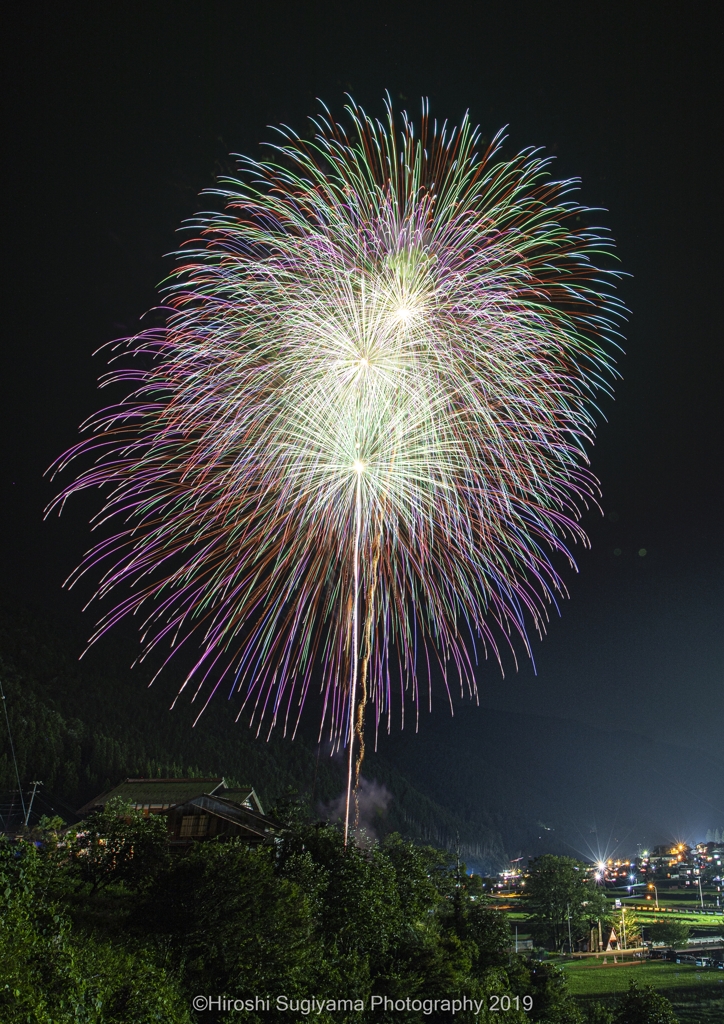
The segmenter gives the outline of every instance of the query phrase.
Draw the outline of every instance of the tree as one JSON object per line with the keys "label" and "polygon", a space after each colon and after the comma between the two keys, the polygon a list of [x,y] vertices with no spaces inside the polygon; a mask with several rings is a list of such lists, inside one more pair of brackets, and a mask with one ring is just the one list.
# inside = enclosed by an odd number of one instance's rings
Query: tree
{"label": "tree", "polygon": [[167,821],[164,815],[145,815],[133,810],[119,798],[109,801],[104,809],[91,815],[67,835],[68,849],[76,874],[82,882],[91,884],[91,894],[113,882],[122,881],[135,889],[146,886],[166,862],[168,855]]}
{"label": "tree", "polygon": [[625,939],[625,944],[627,948],[634,948],[641,942],[641,923],[638,917],[628,908],[622,908],[621,910],[613,914],[609,919],[615,930],[618,937],[619,943],[622,947]]}
{"label": "tree", "polygon": [[[201,992],[245,1000],[282,993],[292,999],[352,997],[368,1008],[373,994],[395,1000],[476,999],[483,1011],[442,1009],[421,1013],[415,1009],[378,1012],[379,1024],[414,1024],[425,1017],[441,1024],[497,1024],[501,1007],[491,1009],[491,997],[512,997],[505,1024],[582,1024],[583,1019],[567,989],[564,972],[547,964],[533,964],[511,952],[508,921],[486,901],[479,881],[444,852],[419,847],[395,835],[365,848],[345,846],[339,829],[319,823],[290,822],[273,847],[252,848],[238,840],[199,842],[181,857],[144,860],[149,820],[110,808],[80,829],[76,844],[54,820],[44,820],[23,843],[0,843],[0,1020],[9,1024],[190,1024],[190,1001]],[[289,1014],[273,1007],[244,1008],[243,1019],[260,1024],[288,1024]],[[367,1014],[357,1008],[343,1013],[346,1024],[363,1024]],[[325,1010],[313,1015],[320,1024],[334,1024],[340,1013]],[[533,997],[532,1013],[514,1005],[515,995]],[[143,862],[152,866],[145,886],[139,883],[138,873]]]}
{"label": "tree", "polygon": [[476,945],[475,965],[480,969],[505,966],[510,958],[509,950],[511,939],[509,922],[505,914],[501,911],[476,902],[469,908],[467,924],[467,933]]}
{"label": "tree", "polygon": [[586,1006],[586,1024],[614,1024],[614,1011],[604,1004],[597,1001]]}
{"label": "tree", "polygon": [[526,1019],[544,1024],[583,1024],[583,1014],[568,990],[566,977],[561,968],[551,963],[534,961],[529,970],[529,978],[526,991],[533,997],[533,1006]]}
{"label": "tree", "polygon": [[571,858],[546,854],[532,861],[526,883],[527,898],[532,914],[532,929],[537,941],[560,950],[568,939],[569,923],[572,938],[585,933],[591,923],[606,913],[607,906],[605,898],[589,875],[587,866]]}
{"label": "tree", "polygon": [[674,947],[686,945],[690,932],[690,926],[683,921],[676,920],[675,918],[669,919],[657,919],[645,928],[648,939],[656,943],[663,943]]}
{"label": "tree", "polygon": [[[238,841],[197,843],[185,856],[174,858],[139,902],[130,925],[136,932],[168,949],[171,962],[182,972],[189,997],[197,993],[224,993],[233,998],[252,998],[260,994],[282,994],[296,998],[323,993],[327,961],[324,948],[315,932],[314,912],[319,881],[310,873],[305,874],[305,888],[295,880],[277,877],[274,850],[264,847],[253,849]],[[249,1013],[244,1020],[277,1020],[274,1015]]]}
{"label": "tree", "polygon": [[181,997],[175,978],[156,963],[152,954],[142,947],[131,948],[76,931],[66,909],[47,895],[48,863],[32,842],[14,843],[0,839],[0,1019],[6,1024],[135,1024],[140,1021],[162,1024],[191,1024],[187,1001]]}
{"label": "tree", "polygon": [[[531,994],[545,1006],[540,984],[532,985],[528,963],[511,955],[509,928],[503,917],[483,903],[478,881],[459,871],[444,852],[414,846],[396,835],[363,849],[351,844],[345,848],[340,830],[327,825],[295,822],[283,832],[274,848],[250,849],[238,841],[200,843],[182,858],[172,860],[139,901],[129,929],[169,950],[169,963],[182,973],[189,998],[200,992],[220,992],[245,1000],[259,993],[283,993],[296,1000],[314,997],[360,999],[368,1008],[373,994],[393,1000],[474,998],[489,1007],[491,995]],[[410,1024],[421,1019],[419,1011],[378,1011],[379,1024]],[[434,1019],[441,1024],[473,1024],[472,1010],[456,1014],[439,1010]],[[268,1024],[288,1017],[272,1008],[261,1013],[250,1012],[243,1019]],[[530,1018],[514,1006],[504,1014],[511,1024],[522,1024]],[[357,1010],[344,1012],[347,1024],[361,1024],[367,1017]],[[497,1020],[499,1013],[485,1013],[475,1024]],[[314,1016],[322,1024],[338,1019],[321,1013]],[[550,1020],[580,1024],[571,1015]]]}
{"label": "tree", "polygon": [[654,991],[651,986],[640,987],[636,982],[632,980],[627,993],[617,1010],[613,1019],[613,1024],[679,1024],[678,1020],[668,999]]}

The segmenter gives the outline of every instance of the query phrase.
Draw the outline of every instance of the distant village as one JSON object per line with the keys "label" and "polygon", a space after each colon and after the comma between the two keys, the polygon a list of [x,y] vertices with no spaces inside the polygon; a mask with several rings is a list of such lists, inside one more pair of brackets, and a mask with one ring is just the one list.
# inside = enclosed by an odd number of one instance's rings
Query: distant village
{"label": "distant village", "polygon": [[[631,860],[609,858],[592,864],[591,871],[596,880],[608,890],[619,893],[621,899],[635,899],[647,909],[659,909],[659,897],[671,890],[689,889],[698,896],[699,910],[723,910],[722,889],[722,870],[724,863],[724,843],[719,832],[715,832],[716,838],[693,846],[684,843],[662,844],[641,852],[640,856]],[[526,868],[520,865],[501,872],[498,879],[487,879],[487,889],[502,892],[524,892]]]}

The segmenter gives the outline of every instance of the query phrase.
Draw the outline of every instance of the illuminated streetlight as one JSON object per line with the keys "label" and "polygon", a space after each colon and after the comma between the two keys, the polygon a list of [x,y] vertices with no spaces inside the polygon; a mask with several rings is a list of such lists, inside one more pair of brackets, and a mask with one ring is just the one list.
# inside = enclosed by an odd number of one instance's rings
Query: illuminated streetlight
{"label": "illuminated streetlight", "polygon": [[649,883],[649,888],[654,890],[655,894],[655,900],[656,910],[659,911],[658,893],[656,885],[651,883],[650,885]]}

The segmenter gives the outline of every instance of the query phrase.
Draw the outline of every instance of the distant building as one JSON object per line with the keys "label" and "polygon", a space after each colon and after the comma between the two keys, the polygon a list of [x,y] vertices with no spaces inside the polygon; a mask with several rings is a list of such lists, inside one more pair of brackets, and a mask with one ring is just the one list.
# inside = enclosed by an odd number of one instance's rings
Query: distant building
{"label": "distant building", "polygon": [[679,877],[682,866],[685,874],[688,867],[688,862],[691,855],[691,847],[684,844],[657,845],[643,862],[645,869],[659,877],[675,879]]}
{"label": "distant building", "polygon": [[78,812],[80,818],[102,809],[113,799],[121,799],[134,810],[146,814],[165,814],[168,819],[169,843],[174,847],[185,847],[198,840],[224,836],[244,839],[254,845],[272,843],[279,830],[278,824],[265,815],[261,802],[253,787],[228,787],[223,777],[192,779],[127,779],[111,790],[88,801]]}

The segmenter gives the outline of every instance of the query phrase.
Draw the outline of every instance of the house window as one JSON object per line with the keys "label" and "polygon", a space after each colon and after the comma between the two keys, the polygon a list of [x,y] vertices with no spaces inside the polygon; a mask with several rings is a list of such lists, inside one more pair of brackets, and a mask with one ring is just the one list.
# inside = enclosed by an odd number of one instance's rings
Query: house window
{"label": "house window", "polygon": [[202,836],[207,834],[208,830],[208,816],[204,815],[187,815],[182,818],[180,833],[180,837]]}

